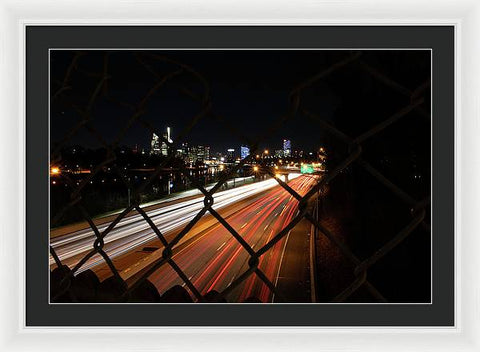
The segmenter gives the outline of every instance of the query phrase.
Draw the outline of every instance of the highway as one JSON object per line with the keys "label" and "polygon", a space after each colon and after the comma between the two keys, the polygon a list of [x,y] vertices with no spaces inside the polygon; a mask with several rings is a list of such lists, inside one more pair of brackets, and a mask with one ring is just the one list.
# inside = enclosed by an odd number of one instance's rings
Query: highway
{"label": "highway", "polygon": [[[248,254],[226,229],[211,216],[205,215],[174,249],[173,259],[188,276],[203,295],[210,290],[222,291],[236,278],[248,269]],[[273,179],[263,181],[215,193],[213,208],[222,214],[233,228],[256,250],[266,243],[287,224],[296,215],[298,202]],[[141,274],[142,270],[161,256],[162,245],[152,230],[139,213],[123,218],[105,238],[105,250],[124,279],[130,283]],[[204,205],[202,196],[181,198],[147,211],[152,220],[169,241],[201,210]],[[87,228],[51,237],[51,243],[62,262],[72,268],[92,247],[95,237],[93,231]],[[229,302],[241,301],[252,295],[266,302],[274,300],[271,291],[254,275],[232,291],[228,298]],[[287,237],[281,240],[260,259],[259,266],[269,279],[276,284],[290,233]],[[162,267],[149,277],[161,294],[176,284],[186,287],[173,270],[167,265]],[[94,255],[81,268],[77,273],[89,269],[95,270],[101,281],[112,274],[99,255]],[[315,183],[315,178],[305,177],[291,173],[289,177],[289,185],[301,194],[305,194]],[[100,232],[107,228],[109,222],[99,225]],[[153,248],[153,253],[142,251],[142,248]],[[50,266],[54,268],[54,260],[50,257]]]}
{"label": "highway", "polygon": [[[157,238],[155,234],[141,215],[137,213],[121,220],[104,239],[105,245],[104,249],[111,259]],[[148,211],[149,216],[162,233],[166,235],[172,234],[189,222],[204,206],[203,197],[190,198],[184,201],[177,198],[175,203],[164,206]],[[93,230],[88,227],[83,229],[58,235],[51,239],[50,243],[63,263],[72,267],[82,255],[91,250],[95,237]],[[276,180],[270,179],[265,181],[255,183],[224,191],[219,191],[214,194],[214,209],[219,210],[234,203],[265,191],[277,185]],[[85,270],[96,266],[103,260],[97,256],[92,258],[80,269]],[[108,222],[98,226],[100,232],[104,231],[108,226]],[[54,265],[54,258],[50,256],[50,265]],[[292,179],[299,174],[291,174]]]}
{"label": "highway", "polygon": [[[249,255],[233,236],[220,224],[216,224],[200,234],[174,251],[173,259],[189,278],[200,292],[205,295],[210,290],[222,291],[244,272],[248,269],[248,263]],[[239,211],[227,218],[228,223],[240,234],[253,249],[257,250],[271,240],[273,236],[283,229],[297,213],[298,203],[283,187],[278,186],[247,204]],[[257,297],[263,302],[271,302],[274,297],[269,289],[256,275],[252,275],[230,293],[227,298],[227,302],[240,302],[249,297]],[[277,283],[278,276],[285,253],[289,233],[272,248],[260,258],[259,267],[273,283]],[[187,288],[185,284],[169,266],[165,265],[148,278],[157,288],[161,294],[173,286],[177,284]],[[311,177],[299,177],[288,183],[292,188],[302,195],[306,193],[317,182]]]}

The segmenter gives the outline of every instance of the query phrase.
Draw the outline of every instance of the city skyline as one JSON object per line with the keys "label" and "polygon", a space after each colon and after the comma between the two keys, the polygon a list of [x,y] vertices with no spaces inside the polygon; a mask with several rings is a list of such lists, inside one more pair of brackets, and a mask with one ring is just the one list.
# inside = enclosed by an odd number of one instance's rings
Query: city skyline
{"label": "city skyline", "polygon": [[[168,156],[168,147],[164,140],[168,140],[171,144],[173,141],[174,135],[170,133],[175,129],[167,125],[163,134],[163,139],[158,136],[155,132],[151,132],[150,142],[143,144],[148,147],[139,148],[139,142],[132,145],[123,145],[119,148],[128,148],[135,152],[142,151],[151,155],[157,155]],[[191,144],[188,142],[182,142],[182,143],[171,148],[178,147],[175,151],[176,155],[186,154],[185,148],[193,148],[197,147],[210,149],[207,153],[211,156],[224,153],[224,155],[228,154],[229,149],[233,149],[235,159],[238,155],[242,159],[250,154],[250,147],[241,142],[239,145],[233,145],[231,144],[222,149],[212,149],[207,143],[199,144]],[[308,150],[300,148],[292,149],[292,143],[290,139],[282,139],[276,146],[264,144],[263,147],[257,149],[257,154],[267,150],[271,156],[288,158],[293,155],[294,152],[318,152],[325,148],[320,145],[313,149]],[[281,149],[274,149],[280,144]],[[72,145],[68,147],[71,148],[76,145]],[[241,151],[245,149],[245,154]]]}

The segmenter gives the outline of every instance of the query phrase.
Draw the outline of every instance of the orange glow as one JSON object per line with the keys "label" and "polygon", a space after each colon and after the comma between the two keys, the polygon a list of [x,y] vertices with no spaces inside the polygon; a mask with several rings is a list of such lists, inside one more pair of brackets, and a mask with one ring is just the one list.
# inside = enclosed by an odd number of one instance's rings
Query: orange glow
{"label": "orange glow", "polygon": [[254,166],[253,169],[255,172],[258,171],[258,166]]}
{"label": "orange glow", "polygon": [[60,173],[60,169],[57,167],[51,167],[51,173],[52,175],[56,175]]}

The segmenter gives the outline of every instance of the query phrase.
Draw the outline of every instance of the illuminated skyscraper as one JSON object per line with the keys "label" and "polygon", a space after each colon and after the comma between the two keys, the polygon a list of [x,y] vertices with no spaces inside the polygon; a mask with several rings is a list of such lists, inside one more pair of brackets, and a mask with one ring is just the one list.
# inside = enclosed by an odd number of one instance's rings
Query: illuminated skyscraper
{"label": "illuminated skyscraper", "polygon": [[153,155],[159,155],[161,151],[160,148],[160,141],[158,135],[157,136],[154,132],[153,134],[151,144],[150,154]]}
{"label": "illuminated skyscraper", "polygon": [[227,159],[226,161],[231,163],[235,162],[235,150],[231,148],[229,149],[227,149]]}
{"label": "illuminated skyscraper", "polygon": [[203,162],[210,159],[209,151],[211,149],[207,146],[197,146],[196,149],[196,161],[200,161]]}
{"label": "illuminated skyscraper", "polygon": [[283,142],[283,151],[284,157],[288,157],[291,156],[291,141],[286,139],[284,139]]}
{"label": "illuminated skyscraper", "polygon": [[[153,133],[151,144],[150,154],[157,155],[167,156],[169,153],[168,147],[167,143],[163,140],[160,140],[159,136],[157,134]],[[170,136],[170,131],[171,133],[170,127],[167,127],[167,131],[163,134],[163,138],[169,142],[169,144],[173,142]]]}
{"label": "illuminated skyscraper", "polygon": [[192,146],[188,148],[188,162],[191,163],[195,163],[197,160],[197,147],[193,146]]}
{"label": "illuminated skyscraper", "polygon": [[205,160],[210,160],[210,148],[209,146],[205,146]]}
{"label": "illuminated skyscraper", "polygon": [[181,154],[184,161],[188,163],[189,161],[190,163],[189,154],[189,149],[188,143],[185,142],[181,144],[181,150],[182,150]]}
{"label": "illuminated skyscraper", "polygon": [[167,129],[166,133],[163,134],[163,138],[165,139],[161,141],[161,154],[164,156],[168,156],[169,152],[168,145],[165,141],[163,141],[166,140],[170,143],[172,143],[173,142],[171,138],[170,131],[170,127],[167,127]]}
{"label": "illuminated skyscraper", "polygon": [[243,159],[249,156],[250,154],[250,150],[248,146],[241,146],[241,159]]}

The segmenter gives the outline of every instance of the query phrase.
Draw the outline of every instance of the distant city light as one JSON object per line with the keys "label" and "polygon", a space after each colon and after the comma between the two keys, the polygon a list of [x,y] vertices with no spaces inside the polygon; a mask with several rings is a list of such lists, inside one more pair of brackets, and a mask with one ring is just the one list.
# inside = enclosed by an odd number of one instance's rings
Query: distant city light
{"label": "distant city light", "polygon": [[290,140],[284,139],[283,142],[283,153],[285,157],[287,157],[291,156],[291,142]]}
{"label": "distant city light", "polygon": [[56,175],[60,173],[60,169],[57,167],[52,167],[51,170],[50,169],[52,175]]}
{"label": "distant city light", "polygon": [[257,172],[259,170],[258,166],[254,166],[253,169],[253,171]]}
{"label": "distant city light", "polygon": [[241,146],[241,159],[244,159],[250,155],[250,151],[249,147],[245,146]]}

